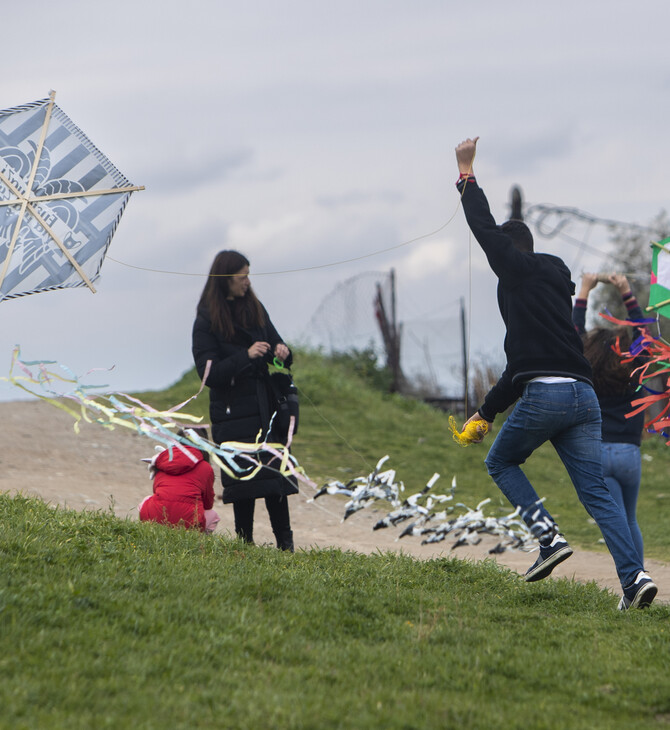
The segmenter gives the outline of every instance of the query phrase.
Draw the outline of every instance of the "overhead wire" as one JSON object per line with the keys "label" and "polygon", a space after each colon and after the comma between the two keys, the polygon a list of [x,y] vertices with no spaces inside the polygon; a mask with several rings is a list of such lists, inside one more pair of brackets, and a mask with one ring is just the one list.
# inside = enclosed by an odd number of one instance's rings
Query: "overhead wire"
{"label": "overhead wire", "polygon": [[[458,212],[459,206],[457,206],[450,218],[436,229],[432,231],[401,242],[391,246],[354,257],[299,268],[260,272],[254,272],[253,277],[278,275],[310,271],[334,267],[362,260],[393,251],[436,235],[446,228],[453,220]],[[219,274],[213,275],[208,273],[172,271],[140,266],[125,262],[107,255],[107,259],[120,265],[139,270],[163,274],[183,276],[189,276],[207,278],[211,276],[218,277],[227,277],[234,276],[234,274]]]}

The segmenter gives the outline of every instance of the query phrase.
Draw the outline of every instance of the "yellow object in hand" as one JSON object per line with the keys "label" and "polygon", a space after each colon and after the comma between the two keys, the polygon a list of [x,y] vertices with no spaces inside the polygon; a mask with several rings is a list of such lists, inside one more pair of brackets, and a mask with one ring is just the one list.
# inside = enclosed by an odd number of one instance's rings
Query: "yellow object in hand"
{"label": "yellow object in hand", "polygon": [[474,442],[478,442],[488,432],[490,425],[486,420],[480,419],[472,421],[465,426],[463,430],[459,432],[454,416],[450,416],[448,422],[453,435],[454,440],[460,445],[465,447]]}

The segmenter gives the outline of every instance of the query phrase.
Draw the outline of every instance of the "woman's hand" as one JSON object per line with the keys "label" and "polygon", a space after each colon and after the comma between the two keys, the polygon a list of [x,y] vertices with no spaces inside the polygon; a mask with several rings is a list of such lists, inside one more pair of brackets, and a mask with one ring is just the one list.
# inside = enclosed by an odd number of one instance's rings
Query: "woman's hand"
{"label": "woman's hand", "polygon": [[248,355],[250,359],[256,359],[260,357],[264,357],[271,349],[270,344],[266,342],[258,341],[260,342],[254,342],[248,349]]}
{"label": "woman's hand", "polygon": [[597,286],[599,279],[597,274],[593,273],[583,272],[581,280],[581,286],[578,294],[578,298],[587,299],[590,291]]}
{"label": "woman's hand", "polygon": [[278,360],[284,361],[287,359],[290,353],[289,348],[283,343],[278,343],[275,348],[274,355]]}
{"label": "woman's hand", "polygon": [[625,275],[617,273],[614,273],[609,276],[609,280],[611,284],[615,286],[619,291],[621,295],[627,294],[631,289],[628,281]]}

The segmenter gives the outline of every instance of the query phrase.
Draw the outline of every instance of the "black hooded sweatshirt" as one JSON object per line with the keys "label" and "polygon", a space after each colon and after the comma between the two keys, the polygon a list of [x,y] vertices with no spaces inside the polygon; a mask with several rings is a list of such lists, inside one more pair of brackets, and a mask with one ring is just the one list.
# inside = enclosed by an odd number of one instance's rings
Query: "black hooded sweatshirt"
{"label": "black hooded sweatshirt", "polygon": [[503,412],[520,397],[525,383],[535,377],[548,376],[570,377],[591,384],[591,367],[584,355],[581,339],[572,322],[572,296],[576,290],[569,269],[560,258],[547,254],[519,251],[514,245],[512,239],[498,227],[492,215],[485,194],[471,176],[457,184],[468,225],[484,252],[493,271],[498,278],[497,294],[499,309],[506,327],[504,346],[507,362],[506,368],[497,384],[490,390],[479,410],[480,416],[492,422],[497,414]]}

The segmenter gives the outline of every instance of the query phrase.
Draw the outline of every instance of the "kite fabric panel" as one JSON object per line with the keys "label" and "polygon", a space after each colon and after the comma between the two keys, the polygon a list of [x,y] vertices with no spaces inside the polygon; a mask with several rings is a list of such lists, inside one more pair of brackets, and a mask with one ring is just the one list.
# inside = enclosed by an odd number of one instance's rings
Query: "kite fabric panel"
{"label": "kite fabric panel", "polygon": [[652,244],[652,269],[648,311],[654,311],[666,317],[670,317],[670,238],[666,238],[661,241]]}
{"label": "kite fabric panel", "polygon": [[48,290],[85,286],[98,278],[104,257],[131,192],[136,189],[94,145],[55,103],[53,92],[51,97],[0,112],[0,265],[3,269],[0,300]]}

